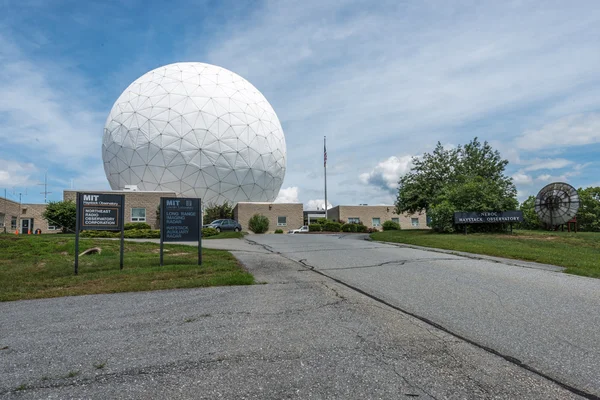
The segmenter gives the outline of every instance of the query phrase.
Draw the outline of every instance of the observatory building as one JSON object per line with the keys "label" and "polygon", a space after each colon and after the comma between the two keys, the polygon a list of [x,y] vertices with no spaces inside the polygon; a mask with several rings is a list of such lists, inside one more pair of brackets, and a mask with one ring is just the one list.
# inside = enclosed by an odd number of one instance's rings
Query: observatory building
{"label": "observatory building", "polygon": [[135,185],[140,191],[169,191],[181,196],[202,198],[204,203],[271,202],[276,198],[283,182],[286,168],[286,143],[281,125],[272,107],[263,95],[249,82],[235,73],[217,66],[195,62],[169,64],[148,72],[129,85],[116,101],[106,121],[102,145],[102,156],[106,175],[113,190],[122,190]]}

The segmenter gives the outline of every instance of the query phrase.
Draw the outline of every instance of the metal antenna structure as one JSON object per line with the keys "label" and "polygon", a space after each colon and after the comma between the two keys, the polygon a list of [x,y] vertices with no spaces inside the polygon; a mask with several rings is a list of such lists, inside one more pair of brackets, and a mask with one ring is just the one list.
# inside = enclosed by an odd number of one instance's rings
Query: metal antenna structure
{"label": "metal antenna structure", "polygon": [[534,209],[541,221],[545,223],[551,230],[555,227],[566,223],[574,217],[579,209],[580,203],[579,197],[575,188],[567,183],[560,182],[556,182],[547,185],[540,190],[536,197]]}
{"label": "metal antenna structure", "polygon": [[48,192],[47,189],[47,171],[45,174],[44,183],[40,183],[37,185],[43,185],[44,187],[44,191],[42,192],[40,192],[40,194],[44,194],[44,203],[47,203],[47,196],[48,194],[52,194],[52,192]]}

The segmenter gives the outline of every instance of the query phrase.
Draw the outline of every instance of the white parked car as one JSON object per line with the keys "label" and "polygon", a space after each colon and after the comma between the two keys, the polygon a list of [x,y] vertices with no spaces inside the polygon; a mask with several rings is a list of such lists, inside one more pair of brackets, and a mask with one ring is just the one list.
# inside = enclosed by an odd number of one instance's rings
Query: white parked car
{"label": "white parked car", "polygon": [[309,231],[309,227],[305,225],[305,226],[300,227],[300,228],[288,231],[289,234],[302,233],[310,232]]}

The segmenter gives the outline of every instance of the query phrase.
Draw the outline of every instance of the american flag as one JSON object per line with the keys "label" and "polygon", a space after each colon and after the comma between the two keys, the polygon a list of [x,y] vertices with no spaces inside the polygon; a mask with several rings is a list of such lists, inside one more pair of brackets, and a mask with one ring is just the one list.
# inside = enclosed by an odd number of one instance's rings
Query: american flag
{"label": "american flag", "polygon": [[324,167],[326,167],[327,157],[327,153],[326,146],[324,143]]}

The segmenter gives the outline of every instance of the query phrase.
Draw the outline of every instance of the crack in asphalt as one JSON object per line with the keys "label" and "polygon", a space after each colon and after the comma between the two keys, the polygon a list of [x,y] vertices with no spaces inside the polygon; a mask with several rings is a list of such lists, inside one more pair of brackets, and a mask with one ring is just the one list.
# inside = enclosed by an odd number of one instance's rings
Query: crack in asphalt
{"label": "crack in asphalt", "polygon": [[[396,310],[420,320],[463,341],[479,348],[487,352],[502,358],[511,363],[517,366],[533,373],[549,381],[554,383],[575,394],[590,400],[600,400],[600,396],[598,396],[561,381],[531,366],[512,356],[500,352],[486,345],[477,342],[453,331],[439,324],[428,318],[409,311],[401,307],[392,304],[385,300],[330,275],[322,271],[307,263],[305,259],[295,260],[282,253],[271,250],[271,252],[278,254],[291,261],[299,263],[314,272],[330,279],[363,295]],[[267,249],[267,245],[262,247]]]}
{"label": "crack in asphalt", "polygon": [[[45,383],[29,384],[24,387],[0,389],[0,396],[12,393],[14,394],[26,392],[31,390],[65,388],[96,383],[101,384],[106,384],[110,382],[120,381],[124,382],[128,377],[145,376],[156,376],[165,375],[197,369],[203,366],[226,362],[233,362],[238,363],[249,359],[253,360],[258,358],[264,361],[269,362],[291,361],[301,359],[302,355],[289,351],[285,351],[284,354],[279,354],[271,359],[266,359],[263,357],[258,357],[260,352],[251,352],[247,354],[227,357],[223,356],[218,356],[214,358],[194,361],[186,360],[145,367],[127,369],[122,371],[102,374],[91,377],[82,377],[66,381],[69,378],[57,377],[48,379],[43,381]],[[215,355],[215,353],[206,353],[208,357]]]}
{"label": "crack in asphalt", "polygon": [[359,266],[346,267],[332,268],[321,268],[321,270],[344,270],[357,269],[372,268],[396,264],[401,266],[402,265],[419,262],[428,261],[430,262],[435,261],[455,261],[455,258],[422,258],[420,259],[394,260],[371,265]]}

